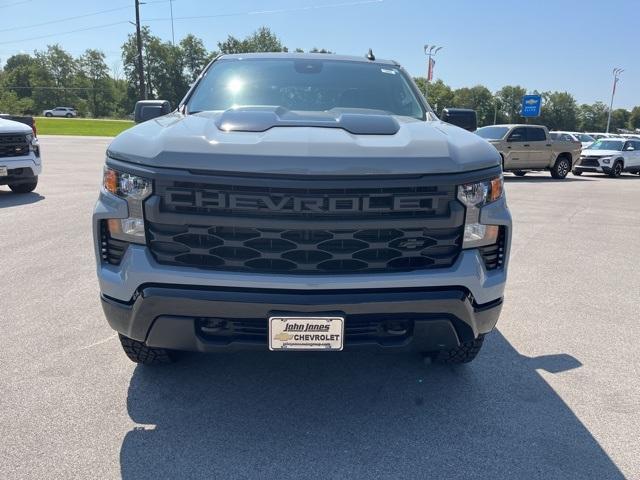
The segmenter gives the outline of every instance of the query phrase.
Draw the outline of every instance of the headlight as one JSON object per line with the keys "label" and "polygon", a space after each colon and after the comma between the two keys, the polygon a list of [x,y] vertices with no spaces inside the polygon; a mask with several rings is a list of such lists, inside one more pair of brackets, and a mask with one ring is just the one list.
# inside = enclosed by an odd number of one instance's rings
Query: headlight
{"label": "headlight", "polygon": [[27,142],[29,146],[29,151],[34,153],[36,157],[40,157],[40,151],[39,144],[37,140],[33,134],[28,134],[26,137]]}
{"label": "headlight", "polygon": [[115,170],[105,165],[103,179],[103,186],[105,190],[115,195],[126,199],[130,198],[142,200],[151,194],[152,188],[152,184],[151,180],[135,175]]}
{"label": "headlight", "polygon": [[503,177],[499,176],[489,180],[459,185],[457,198],[466,206],[466,213],[464,234],[463,241],[463,248],[468,249],[493,244],[497,242],[499,227],[496,225],[485,225],[480,223],[480,208],[485,205],[497,200],[503,196]]}
{"label": "headlight", "polygon": [[103,186],[104,190],[127,201],[129,218],[120,219],[109,219],[107,222],[109,233],[115,239],[142,244],[146,243],[142,203],[152,192],[152,181],[146,178],[124,172],[117,171],[105,165],[103,177]]}

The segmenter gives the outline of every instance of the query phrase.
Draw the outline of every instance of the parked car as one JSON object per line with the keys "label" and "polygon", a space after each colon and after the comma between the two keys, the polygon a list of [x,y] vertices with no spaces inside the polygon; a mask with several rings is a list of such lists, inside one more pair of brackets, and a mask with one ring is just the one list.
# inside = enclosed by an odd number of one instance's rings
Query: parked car
{"label": "parked car", "polygon": [[580,142],[582,146],[582,150],[587,148],[596,140],[593,138],[586,134],[576,132],[556,131],[551,131],[549,134],[552,139],[555,140],[567,141]]}
{"label": "parked car", "polygon": [[77,117],[77,112],[74,108],[70,107],[57,107],[50,110],[43,110],[43,116],[48,117],[64,117],[68,118]]}
{"label": "parked car", "polygon": [[32,128],[26,123],[0,118],[0,185],[7,185],[15,193],[27,193],[32,191],[37,187],[38,177],[42,170],[39,144]]}
{"label": "parked car", "polygon": [[611,137],[597,140],[590,148],[582,152],[580,159],[573,169],[574,175],[580,175],[584,172],[597,172],[607,174],[613,177],[618,177],[624,172],[640,174],[640,140]]}
{"label": "parked car", "polygon": [[504,171],[510,171],[519,176],[524,176],[528,170],[549,170],[553,178],[562,179],[572,170],[572,165],[580,158],[581,144],[577,141],[552,140],[546,127],[538,125],[494,125],[477,129],[476,134],[488,141],[497,149],[502,158]]}
{"label": "parked car", "polygon": [[499,318],[506,279],[511,235],[511,218],[503,191],[500,155],[487,142],[457,126],[442,122],[433,113],[406,71],[393,61],[336,55],[274,53],[219,56],[211,63],[173,113],[165,101],[142,101],[135,105],[136,126],[115,138],[107,151],[102,188],[93,214],[94,243],[103,310],[111,327],[118,331],[123,351],[132,361],[143,364],[166,363],[174,359],[176,350],[215,352],[250,348],[283,352],[319,350],[329,352],[360,347],[391,350],[414,350],[445,364],[471,362]]}

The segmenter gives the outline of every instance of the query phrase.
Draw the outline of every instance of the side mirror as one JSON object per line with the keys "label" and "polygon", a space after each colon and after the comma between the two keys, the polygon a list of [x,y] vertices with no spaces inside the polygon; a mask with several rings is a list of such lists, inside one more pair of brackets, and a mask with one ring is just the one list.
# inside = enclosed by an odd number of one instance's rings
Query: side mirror
{"label": "side mirror", "polygon": [[134,119],[135,123],[140,123],[168,114],[171,110],[170,103],[165,100],[144,100],[136,102],[134,113]]}
{"label": "side mirror", "polygon": [[476,113],[473,109],[451,108],[446,108],[442,110],[441,120],[448,123],[472,132],[477,129],[477,118]]}

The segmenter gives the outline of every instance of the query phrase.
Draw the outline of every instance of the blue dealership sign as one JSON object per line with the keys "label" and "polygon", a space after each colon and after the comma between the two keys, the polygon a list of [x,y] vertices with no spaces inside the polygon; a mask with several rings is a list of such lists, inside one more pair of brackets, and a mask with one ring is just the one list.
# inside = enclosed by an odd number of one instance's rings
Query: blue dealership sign
{"label": "blue dealership sign", "polygon": [[523,95],[521,115],[524,117],[535,117],[540,116],[542,98],[541,95]]}

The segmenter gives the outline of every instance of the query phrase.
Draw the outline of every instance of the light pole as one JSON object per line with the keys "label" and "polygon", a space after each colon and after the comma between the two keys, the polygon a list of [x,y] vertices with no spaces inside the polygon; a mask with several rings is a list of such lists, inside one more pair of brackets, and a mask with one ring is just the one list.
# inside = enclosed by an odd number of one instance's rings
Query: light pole
{"label": "light pole", "polygon": [[169,0],[170,8],[171,23],[172,37],[172,43],[175,47],[175,40],[174,25],[174,21],[172,4],[173,0]]}
{"label": "light pole", "polygon": [[427,74],[425,86],[425,97],[428,103],[428,87],[429,83],[433,77],[433,69],[435,61],[432,60],[432,57],[436,55],[443,47],[434,45],[430,46],[426,44],[424,46],[424,52],[428,59],[427,66]]}
{"label": "light pole", "polygon": [[617,83],[619,80],[620,75],[624,70],[620,68],[613,68],[613,78],[614,76],[611,98],[610,107],[609,109],[606,131],[607,135],[609,132],[611,117],[614,98]]}

